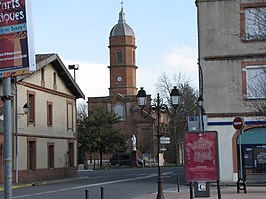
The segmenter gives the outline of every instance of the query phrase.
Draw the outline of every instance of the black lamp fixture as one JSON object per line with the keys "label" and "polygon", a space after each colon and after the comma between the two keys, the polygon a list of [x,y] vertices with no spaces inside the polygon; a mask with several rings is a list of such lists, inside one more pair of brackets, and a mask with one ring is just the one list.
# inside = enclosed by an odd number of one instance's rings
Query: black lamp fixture
{"label": "black lamp fixture", "polygon": [[197,102],[199,109],[199,130],[202,131],[204,130],[203,113],[204,115],[203,102],[204,100],[201,94],[198,98]]}
{"label": "black lamp fixture", "polygon": [[[160,132],[160,116],[161,112],[165,112],[167,109],[167,113],[172,116],[166,104],[163,104],[163,100],[160,97],[159,93],[157,94],[157,98],[154,99],[154,104],[149,107],[148,115],[144,116],[143,114],[143,110],[145,107],[147,102],[147,98],[146,91],[141,87],[137,94],[137,96],[138,104],[141,109],[141,115],[144,117],[148,117],[151,111],[152,110],[156,112],[157,116],[157,136],[156,134],[157,140],[157,150],[158,170],[158,177],[157,181],[158,185],[157,199],[164,199],[163,190],[163,181],[161,175],[160,152],[161,153],[160,139],[162,136]],[[175,85],[170,94],[171,100],[171,104],[174,109],[174,114],[172,115],[175,115],[180,99],[181,96],[178,89]]]}
{"label": "black lamp fixture", "polygon": [[74,80],[76,80],[76,78],[75,71],[78,70],[79,70],[79,64],[75,64],[67,66],[69,67],[69,70],[74,70]]}
{"label": "black lamp fixture", "polygon": [[197,100],[198,105],[199,107],[203,107],[203,103],[204,99],[203,99],[202,95],[200,95]]}
{"label": "black lamp fixture", "polygon": [[181,96],[178,89],[177,90],[177,86],[174,86],[174,87],[171,92],[170,95],[171,99],[171,103],[174,108],[176,108],[178,106],[180,99]]}
{"label": "black lamp fixture", "polygon": [[137,94],[137,98],[139,107],[143,109],[145,106],[147,101],[147,97],[146,92],[143,87],[141,87]]}
{"label": "black lamp fixture", "polygon": [[29,108],[29,106],[26,102],[23,106],[23,110],[24,114],[28,114],[30,106]]}
{"label": "black lamp fixture", "polygon": [[[175,109],[178,106],[180,99],[181,96],[178,89],[177,90],[177,86],[173,86],[175,87],[171,90],[170,96],[171,98],[171,104]],[[143,109],[146,105],[147,101],[147,97],[146,92],[143,87],[141,87],[137,94],[137,98],[139,107]],[[160,101],[162,100],[159,97]],[[159,94],[160,93],[156,94],[159,95]],[[164,106],[166,106],[165,104]]]}

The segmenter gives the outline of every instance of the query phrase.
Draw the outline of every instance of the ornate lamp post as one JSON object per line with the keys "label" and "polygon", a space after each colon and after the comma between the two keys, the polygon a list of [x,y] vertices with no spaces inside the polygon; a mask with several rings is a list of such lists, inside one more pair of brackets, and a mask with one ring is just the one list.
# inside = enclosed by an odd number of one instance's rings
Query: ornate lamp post
{"label": "ornate lamp post", "polygon": [[[157,140],[157,150],[158,170],[158,181],[157,179],[158,186],[157,199],[164,199],[163,190],[163,181],[161,175],[160,153],[161,149],[160,144],[160,137],[162,136],[160,132],[160,116],[161,112],[165,112],[166,110],[169,115],[170,115],[170,113],[167,105],[163,103],[162,97],[161,99],[158,92],[157,97],[158,98],[154,99],[154,104],[149,107],[149,110],[147,116],[143,115],[143,110],[146,105],[147,99],[146,91],[141,87],[137,94],[138,103],[140,108],[141,108],[141,114],[143,117],[147,117],[150,115],[151,111],[155,111],[157,115],[157,136],[156,134]],[[180,98],[180,95],[178,90],[176,86],[175,85],[170,94],[171,100],[171,105],[173,106],[174,110],[174,114],[175,114],[177,106],[178,106]]]}

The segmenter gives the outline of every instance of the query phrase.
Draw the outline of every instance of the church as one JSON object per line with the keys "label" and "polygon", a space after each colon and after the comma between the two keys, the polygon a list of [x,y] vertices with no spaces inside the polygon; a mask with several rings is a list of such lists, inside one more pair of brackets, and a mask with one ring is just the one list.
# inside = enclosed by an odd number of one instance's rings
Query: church
{"label": "church", "polygon": [[[102,107],[114,112],[119,116],[121,121],[116,126],[120,131],[122,133],[128,136],[128,147],[127,152],[131,152],[131,137],[135,135],[137,142],[136,146],[138,155],[141,159],[143,154],[148,154],[150,158],[155,158],[157,151],[153,151],[156,149],[155,125],[156,118],[152,115],[146,118],[141,116],[136,96],[137,95],[136,78],[137,73],[136,56],[136,49],[137,47],[135,43],[136,39],[133,29],[126,23],[123,6],[122,5],[119,15],[118,23],[111,29],[109,39],[109,50],[110,62],[109,69],[110,79],[109,96],[95,97],[88,97],[88,110],[92,110],[98,107]],[[151,99],[149,95],[149,104],[151,103]]]}

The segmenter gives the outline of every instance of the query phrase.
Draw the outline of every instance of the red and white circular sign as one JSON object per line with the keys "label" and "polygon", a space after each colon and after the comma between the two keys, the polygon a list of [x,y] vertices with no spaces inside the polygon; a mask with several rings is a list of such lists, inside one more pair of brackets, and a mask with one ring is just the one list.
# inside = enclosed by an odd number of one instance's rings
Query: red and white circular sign
{"label": "red and white circular sign", "polygon": [[235,117],[233,121],[233,127],[237,130],[242,130],[244,127],[244,119],[241,117]]}

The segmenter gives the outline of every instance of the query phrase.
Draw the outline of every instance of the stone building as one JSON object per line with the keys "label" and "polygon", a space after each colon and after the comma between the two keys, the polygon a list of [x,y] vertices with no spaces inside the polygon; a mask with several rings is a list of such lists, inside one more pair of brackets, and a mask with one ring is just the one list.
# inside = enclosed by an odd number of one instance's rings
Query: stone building
{"label": "stone building", "polygon": [[[202,74],[203,80],[200,85],[200,94],[203,95],[205,112],[208,117],[208,121],[207,130],[214,130],[218,131],[220,165],[220,175],[222,181],[236,181],[241,170],[241,166],[248,180],[254,180],[265,179],[266,169],[266,135],[265,106],[266,94],[265,90],[266,74],[266,50],[265,46],[266,42],[266,2],[254,0],[231,1],[223,0],[197,0],[196,4],[198,12],[198,31],[199,63],[202,69]],[[238,116],[243,117],[245,124],[242,134],[233,128],[233,119]],[[264,113],[256,109],[256,105],[260,105]]]}
{"label": "stone building", "polygon": [[[76,112],[76,99],[85,97],[83,93],[68,71],[63,63],[57,54],[40,54],[36,56],[36,71],[30,74],[18,77],[12,81],[12,88],[13,98],[12,102],[13,140],[13,182],[36,181],[69,177],[75,177],[77,173],[77,165]],[[0,182],[3,183],[4,169],[4,157],[3,109],[3,103],[0,103]],[[28,107],[28,113],[23,112],[23,107]],[[1,80],[0,88],[2,91],[2,82]]]}

